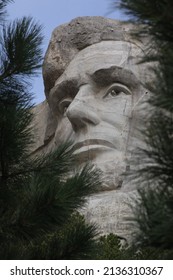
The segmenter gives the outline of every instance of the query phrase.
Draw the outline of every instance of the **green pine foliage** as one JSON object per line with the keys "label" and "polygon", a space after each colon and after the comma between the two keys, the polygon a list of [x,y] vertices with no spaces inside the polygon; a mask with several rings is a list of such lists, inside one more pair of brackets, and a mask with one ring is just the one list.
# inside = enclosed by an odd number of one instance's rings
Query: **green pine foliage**
{"label": "green pine foliage", "polygon": [[173,121],[172,117],[173,109],[173,21],[173,6],[171,0],[152,1],[148,0],[120,0],[115,6],[120,8],[129,16],[131,21],[137,23],[140,28],[137,35],[139,39],[143,36],[149,36],[151,40],[145,60],[146,61],[156,62],[158,66],[153,66],[153,70],[155,75],[151,83],[146,85],[152,94],[148,101],[151,108],[150,114],[146,116],[147,122],[147,128],[142,133],[147,145],[147,149],[138,151],[137,159],[140,164],[140,169],[137,173],[136,181],[138,185],[139,193],[139,198],[136,202],[135,216],[140,231],[136,230],[136,238],[134,242],[143,250],[145,248],[152,248],[150,252],[161,252],[156,254],[156,258],[164,259],[173,257],[173,218],[173,132]]}
{"label": "green pine foliage", "polygon": [[28,258],[36,259],[40,259],[40,256],[42,256],[42,259],[56,259],[67,260],[94,259],[98,249],[97,244],[95,238],[97,234],[97,230],[95,226],[90,224],[86,224],[84,217],[79,214],[78,212],[74,213],[70,217],[64,224],[64,225],[61,229],[48,234],[42,237],[40,244],[37,242],[31,243],[28,251],[30,254]]}
{"label": "green pine foliage", "polygon": [[0,1],[0,17],[2,26],[0,40],[0,74],[0,259],[86,259],[90,257],[95,250],[95,244],[96,242],[94,238],[97,234],[95,226],[87,224],[82,217],[74,213],[85,204],[87,196],[95,192],[100,184],[98,171],[91,166],[87,165],[82,170],[74,170],[75,160],[71,143],[63,143],[56,151],[46,155],[34,157],[30,155],[30,150],[33,139],[31,127],[31,123],[33,116],[30,109],[32,108],[32,96],[30,93],[30,85],[29,78],[36,75],[41,66],[42,60],[41,44],[42,40],[41,26],[33,21],[31,17],[26,17],[16,20],[11,23],[3,22],[5,14],[5,8],[9,1]]}
{"label": "green pine foliage", "polygon": [[104,260],[119,260],[136,259],[135,250],[134,252],[132,248],[129,248],[127,244],[123,244],[123,241],[125,240],[122,240],[116,235],[112,233],[111,234],[105,235],[100,237],[98,242],[98,246],[99,250],[98,252],[97,259]]}
{"label": "green pine foliage", "polygon": [[11,2],[13,2],[13,0],[1,0],[0,3],[0,23],[1,25],[4,20],[6,15],[6,5]]}
{"label": "green pine foliage", "polygon": [[156,248],[155,246],[143,246],[139,248],[139,247],[134,244],[132,245],[124,244],[124,240],[121,239],[116,235],[112,233],[104,236],[101,236],[98,241],[98,249],[96,252],[95,259],[102,260],[157,260],[172,259],[173,254],[173,250],[160,248]]}

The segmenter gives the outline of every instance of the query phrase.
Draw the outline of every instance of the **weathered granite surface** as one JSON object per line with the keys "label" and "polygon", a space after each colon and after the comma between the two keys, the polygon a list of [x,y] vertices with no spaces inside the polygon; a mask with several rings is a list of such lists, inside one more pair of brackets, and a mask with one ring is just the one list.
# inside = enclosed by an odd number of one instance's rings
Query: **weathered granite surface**
{"label": "weathered granite surface", "polygon": [[57,147],[63,141],[68,139],[74,141],[75,149],[80,164],[90,161],[96,165],[102,172],[102,191],[88,199],[86,207],[82,210],[89,221],[96,222],[99,226],[101,233],[113,232],[130,239],[129,222],[126,218],[132,215],[128,204],[136,193],[135,189],[124,175],[125,171],[131,167],[129,161],[133,156],[134,150],[143,144],[137,129],[140,125],[142,115],[140,106],[147,92],[143,83],[150,77],[147,65],[137,64],[143,55],[145,48],[144,43],[136,42],[130,33],[134,26],[113,20],[100,17],[80,17],[67,24],[58,27],[53,31],[49,46],[45,56],[43,67],[43,75],[45,87],[45,94],[47,100],[34,108],[35,118],[34,127],[36,142],[32,152],[35,153],[46,152]]}

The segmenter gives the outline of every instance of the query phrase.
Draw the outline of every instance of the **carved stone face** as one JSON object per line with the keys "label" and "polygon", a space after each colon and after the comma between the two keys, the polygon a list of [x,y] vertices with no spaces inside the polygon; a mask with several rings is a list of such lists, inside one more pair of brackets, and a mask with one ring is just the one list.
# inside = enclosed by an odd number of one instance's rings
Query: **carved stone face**
{"label": "carved stone face", "polygon": [[126,153],[128,142],[128,136],[130,129],[130,120],[132,116],[133,107],[142,94],[144,94],[144,89],[139,81],[140,75],[140,70],[136,63],[136,58],[139,53],[139,48],[130,43],[121,41],[104,41],[88,47],[79,52],[70,63],[62,75],[56,81],[54,86],[49,93],[49,104],[57,118],[58,124],[55,135],[55,142],[57,146],[62,142],[68,139],[74,142],[75,153],[80,163],[90,160],[100,168],[103,172],[103,186],[112,189],[122,186],[122,174],[126,168]]}

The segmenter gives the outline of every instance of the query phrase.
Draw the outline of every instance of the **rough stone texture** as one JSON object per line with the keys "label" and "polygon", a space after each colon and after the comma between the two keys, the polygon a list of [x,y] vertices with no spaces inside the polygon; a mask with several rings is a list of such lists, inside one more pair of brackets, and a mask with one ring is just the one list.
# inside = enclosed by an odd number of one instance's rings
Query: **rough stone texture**
{"label": "rough stone texture", "polygon": [[38,154],[39,154],[39,152],[43,153],[44,151],[47,152],[48,150],[47,144],[53,139],[57,125],[57,122],[55,118],[54,118],[49,106],[46,100],[41,103],[33,108],[32,111],[34,115],[34,120],[32,124],[33,133],[34,137],[34,141],[33,145],[31,149],[31,153]]}
{"label": "rough stone texture", "polygon": [[95,195],[89,198],[86,208],[82,209],[82,214],[84,214],[89,222],[91,221],[97,225],[100,234],[116,233],[119,236],[123,237],[130,242],[132,239],[133,227],[137,225],[133,222],[128,219],[133,215],[131,207],[128,206],[133,204],[133,198],[137,196],[135,191],[125,192],[114,190],[110,192],[106,192]]}
{"label": "rough stone texture", "polygon": [[[133,26],[109,19],[98,17],[84,17],[75,19],[69,23],[56,28],[53,33],[45,58],[43,68],[43,75],[47,100],[34,108],[35,120],[33,125],[36,136],[36,142],[32,152],[36,154],[54,149],[62,142],[66,140],[73,140],[79,166],[88,161],[94,163],[102,172],[102,188],[99,194],[93,195],[82,210],[88,220],[97,223],[101,233],[114,232],[130,240],[129,222],[125,218],[133,214],[129,206],[137,192],[123,174],[130,168],[129,161],[133,156],[134,150],[144,144],[136,128],[140,126],[141,112],[140,105],[145,98],[147,92],[143,84],[150,76],[145,65],[137,64],[143,53],[144,47],[133,39],[129,33]],[[133,222],[130,227],[134,227]]]}

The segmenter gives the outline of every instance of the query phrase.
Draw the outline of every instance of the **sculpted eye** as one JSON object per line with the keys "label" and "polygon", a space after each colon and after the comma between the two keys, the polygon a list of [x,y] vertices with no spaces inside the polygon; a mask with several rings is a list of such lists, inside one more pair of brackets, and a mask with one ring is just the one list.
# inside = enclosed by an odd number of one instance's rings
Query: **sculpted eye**
{"label": "sculpted eye", "polygon": [[110,85],[112,86],[108,88],[106,92],[106,93],[103,98],[114,98],[119,95],[122,94],[131,95],[131,91],[124,85],[116,83],[117,84]]}
{"label": "sculpted eye", "polygon": [[66,112],[68,108],[72,101],[70,97],[69,99],[64,99],[59,102],[59,110],[62,115],[66,116]]}

